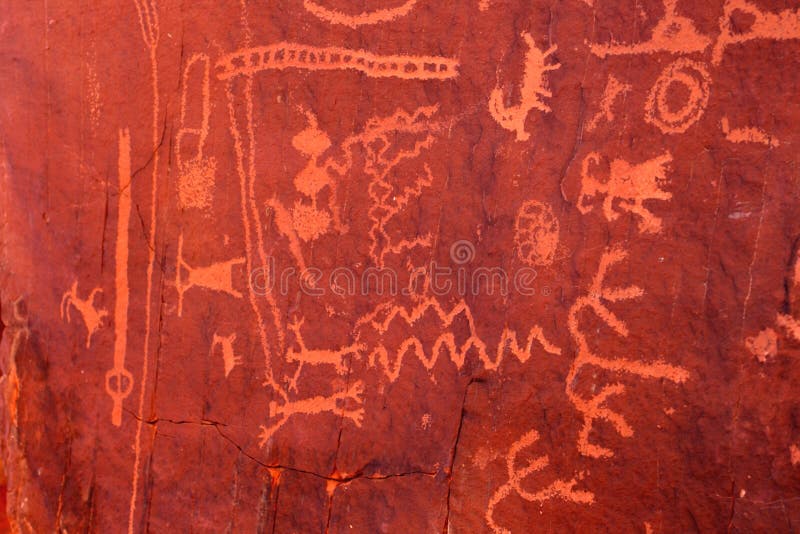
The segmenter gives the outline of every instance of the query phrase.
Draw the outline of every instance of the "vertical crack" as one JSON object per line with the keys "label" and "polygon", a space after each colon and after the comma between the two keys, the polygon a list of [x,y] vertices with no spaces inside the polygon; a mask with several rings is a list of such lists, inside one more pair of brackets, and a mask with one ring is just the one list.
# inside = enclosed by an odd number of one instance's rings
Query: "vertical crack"
{"label": "vertical crack", "polygon": [[465,387],[462,400],[460,416],[454,443],[452,449],[452,453],[449,466],[447,472],[447,482],[448,486],[446,500],[446,516],[442,531],[443,534],[447,534],[449,530],[450,512],[450,499],[451,495],[454,466],[457,454],[458,446],[462,431],[464,419],[466,414],[466,402],[470,386],[479,380],[475,378],[471,378]]}

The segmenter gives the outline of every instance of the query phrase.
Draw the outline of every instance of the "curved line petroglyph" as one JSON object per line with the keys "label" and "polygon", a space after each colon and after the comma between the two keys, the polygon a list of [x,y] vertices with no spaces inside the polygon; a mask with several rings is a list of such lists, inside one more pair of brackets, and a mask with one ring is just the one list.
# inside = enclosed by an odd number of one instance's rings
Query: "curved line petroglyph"
{"label": "curved line petroglyph", "polygon": [[382,23],[389,22],[406,15],[415,7],[419,0],[407,0],[402,4],[396,7],[379,9],[367,11],[356,14],[348,14],[344,12],[324,7],[318,2],[314,0],[303,0],[303,4],[304,8],[318,18],[332,24],[336,24],[346,26],[353,29],[366,25],[372,25]]}

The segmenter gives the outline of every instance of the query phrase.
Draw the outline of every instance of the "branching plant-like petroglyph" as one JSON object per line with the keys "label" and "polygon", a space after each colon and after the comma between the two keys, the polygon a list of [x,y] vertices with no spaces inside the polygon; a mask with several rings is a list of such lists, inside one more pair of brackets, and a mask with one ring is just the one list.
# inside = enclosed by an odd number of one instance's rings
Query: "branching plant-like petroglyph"
{"label": "branching plant-like petroglyph", "polygon": [[[713,49],[712,60],[715,65],[721,63],[726,49],[731,46],[753,40],[762,39],[783,40],[800,39],[800,9],[787,9],[778,13],[764,12],[753,3],[747,0],[725,0],[724,13],[719,22],[720,34]],[[747,29],[738,28],[734,22],[734,17],[737,13],[754,18]]]}
{"label": "branching plant-like petroglyph", "polygon": [[108,311],[102,308],[97,307],[94,301],[97,295],[102,294],[103,290],[99,287],[95,288],[91,291],[86,299],[81,299],[78,294],[78,284],[76,280],[69,290],[63,294],[60,307],[60,314],[62,319],[71,322],[70,307],[77,311],[80,315],[87,329],[86,342],[85,347],[89,348],[91,342],[91,338],[103,323],[103,319],[108,316]]}
{"label": "branching plant-like petroglyph", "polygon": [[255,74],[264,71],[294,69],[317,71],[336,70],[352,70],[360,72],[370,77],[383,78],[396,78],[412,80],[444,80],[454,78],[458,75],[458,60],[439,56],[380,55],[368,51],[335,47],[321,47],[285,42],[270,45],[243,49],[224,56],[216,63],[216,75],[221,80],[227,80],[238,76]]}
{"label": "branching plant-like petroglyph", "polygon": [[505,90],[498,85],[493,90],[489,99],[489,111],[493,118],[504,128],[515,133],[517,141],[524,141],[529,139],[530,135],[525,128],[525,121],[530,111],[534,109],[548,114],[552,108],[542,99],[552,97],[546,76],[549,71],[557,70],[562,66],[558,63],[547,64],[547,60],[557,49],[557,45],[553,45],[545,51],[540,50],[529,33],[522,33],[521,36],[528,48],[525,59],[524,72],[520,89],[520,103],[512,106],[506,105]]}
{"label": "branching plant-like petroglyph", "polygon": [[[710,92],[710,77],[706,69],[702,64],[684,58],[680,58],[666,68],[651,89],[645,107],[645,120],[655,125],[664,133],[683,133],[701,118],[707,106]],[[668,101],[670,89],[674,84],[682,85],[688,93],[685,103],[675,111]]]}
{"label": "branching plant-like petroglyph", "polygon": [[659,52],[667,52],[675,54],[686,54],[702,52],[711,44],[711,39],[707,36],[700,34],[691,19],[677,14],[677,0],[664,0],[665,13],[653,29],[650,40],[634,44],[623,44],[619,43],[603,44],[593,43],[589,45],[591,52],[602,59],[608,56],[625,55],[652,54]]}
{"label": "branching plant-like petroglyph", "polygon": [[420,0],[408,0],[396,7],[377,9],[366,11],[356,14],[350,14],[337,10],[328,8],[323,6],[325,0],[303,0],[303,5],[306,10],[318,18],[331,24],[347,26],[354,29],[363,26],[390,22],[400,17],[407,15],[415,6]]}
{"label": "branching plant-like petroglyph", "polygon": [[[177,312],[178,316],[182,316],[184,293],[194,287],[226,293],[235,298],[242,298],[242,294],[233,287],[233,271],[234,267],[245,264],[245,258],[236,258],[211,264],[206,266],[192,266],[183,259],[183,234],[179,236],[177,253],[175,286],[178,293],[178,303]],[[187,274],[184,282],[184,272]]]}
{"label": "branching plant-like petroglyph", "polygon": [[535,266],[545,266],[553,263],[559,242],[559,222],[549,206],[534,200],[524,202],[517,214],[515,225],[515,240],[517,248],[517,256],[527,264]]}
{"label": "branching plant-like petroglyph", "polygon": [[579,482],[580,476],[567,480],[558,479],[534,493],[523,488],[523,482],[533,474],[542,470],[549,465],[549,459],[547,455],[543,455],[528,461],[524,466],[518,466],[517,461],[523,450],[530,447],[539,440],[539,434],[534,430],[530,430],[510,446],[506,459],[508,480],[495,491],[489,501],[485,517],[486,523],[492,531],[498,534],[511,534],[511,531],[499,525],[495,517],[495,508],[504,499],[515,493],[528,502],[536,502],[540,503],[552,499],[560,499],[579,504],[593,504],[594,496],[591,492],[574,489]]}
{"label": "branching plant-like petroglyph", "polygon": [[655,378],[666,379],[676,383],[685,382],[690,374],[682,368],[662,361],[646,362],[622,358],[607,358],[596,355],[590,347],[587,337],[580,328],[580,318],[585,311],[591,311],[619,336],[628,337],[627,325],[611,311],[606,305],[641,297],[645,291],[636,286],[621,288],[605,288],[605,278],[609,268],[623,260],[628,254],[621,249],[615,248],[606,251],[601,258],[596,275],[586,294],[578,298],[570,308],[568,316],[568,327],[576,346],[576,353],[565,382],[565,391],[572,404],[582,415],[584,424],[579,434],[577,443],[578,449],[583,455],[597,458],[613,456],[613,450],[590,442],[590,434],[596,421],[602,420],[610,423],[622,437],[632,437],[633,430],[622,415],[604,405],[611,396],[623,394],[625,387],[621,382],[602,386],[591,398],[585,398],[576,391],[576,383],[578,376],[585,367],[594,367],[613,372],[625,373],[644,378]]}
{"label": "branching plant-like petroglyph", "polygon": [[607,221],[617,220],[620,211],[626,211],[639,217],[638,225],[639,231],[647,233],[658,233],[661,229],[663,222],[644,206],[644,202],[650,200],[670,200],[673,194],[661,189],[660,183],[666,181],[667,166],[672,162],[672,156],[667,152],[657,157],[640,164],[633,164],[621,159],[612,159],[607,180],[595,178],[591,166],[599,167],[603,161],[598,153],[592,152],[583,160],[581,189],[577,203],[579,210],[586,215],[593,209],[591,203],[595,196],[604,195],[602,211]]}

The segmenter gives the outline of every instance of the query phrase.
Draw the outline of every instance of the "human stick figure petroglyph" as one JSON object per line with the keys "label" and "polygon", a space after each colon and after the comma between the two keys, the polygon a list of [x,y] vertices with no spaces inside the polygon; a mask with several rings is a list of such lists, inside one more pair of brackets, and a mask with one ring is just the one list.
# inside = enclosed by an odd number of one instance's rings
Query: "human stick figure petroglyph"
{"label": "human stick figure petroglyph", "polygon": [[342,25],[354,29],[366,25],[372,25],[381,23],[390,22],[400,17],[407,15],[415,6],[420,0],[407,0],[399,6],[388,8],[370,10],[355,14],[348,14],[338,10],[326,8],[317,0],[303,0],[303,5],[306,10],[320,19],[332,24]]}
{"label": "human stick figure petroglyph", "polygon": [[577,204],[579,211],[584,214],[589,213],[592,209],[591,200],[598,194],[604,195],[602,211],[607,221],[617,220],[620,211],[627,211],[639,217],[638,225],[639,231],[646,233],[658,233],[661,229],[662,221],[643,205],[645,200],[670,200],[673,194],[660,189],[660,182],[666,181],[667,166],[672,162],[672,156],[668,152],[639,164],[633,164],[621,159],[611,160],[608,180],[603,180],[593,177],[590,167],[592,163],[599,167],[602,157],[595,151],[584,157],[582,168],[582,182]]}
{"label": "human stick figure petroglyph", "polygon": [[123,401],[130,395],[133,387],[133,376],[126,368],[129,301],[129,284],[128,277],[129,257],[129,231],[132,197],[130,132],[122,128],[119,132],[118,151],[118,169],[119,191],[117,225],[117,236],[115,254],[115,284],[116,290],[114,315],[115,331],[113,366],[105,375],[105,388],[113,403],[111,415],[112,424],[117,427],[121,426]]}
{"label": "human stick figure petroglyph", "polygon": [[677,14],[677,0],[664,0],[665,16],[653,27],[651,38],[647,41],[634,44],[623,44],[617,43],[605,44],[591,43],[589,46],[592,53],[601,58],[617,55],[653,54],[658,52],[685,53],[703,52],[711,43],[711,39],[707,36],[700,34],[691,19]]}
{"label": "human stick figure petroglyph", "polygon": [[457,77],[459,62],[454,59],[438,56],[378,55],[367,51],[337,47],[322,47],[286,42],[281,42],[271,45],[242,49],[222,57],[216,64],[216,75],[221,80],[226,80],[243,75],[250,75],[269,70],[301,69],[314,71],[337,70],[355,70],[370,77],[383,78],[396,78],[412,80],[444,80]]}
{"label": "human stick figure petroglyph", "polygon": [[616,383],[604,386],[588,400],[576,392],[576,382],[579,374],[584,367],[590,366],[613,372],[627,373],[644,378],[659,378],[681,383],[689,379],[689,373],[684,369],[659,360],[651,363],[621,358],[607,358],[596,355],[589,346],[587,338],[580,328],[580,316],[585,311],[591,311],[617,334],[623,337],[628,337],[628,327],[605,304],[639,298],[644,291],[636,286],[620,288],[605,288],[605,279],[608,269],[625,258],[628,254],[620,248],[613,248],[606,251],[601,258],[596,275],[586,295],[579,297],[570,308],[568,316],[568,325],[570,333],[577,346],[576,353],[565,382],[565,391],[572,404],[582,415],[584,423],[577,440],[578,449],[583,455],[597,458],[614,456],[612,450],[590,442],[589,437],[596,421],[601,420],[608,421],[623,438],[633,436],[633,430],[622,415],[603,405],[611,396],[622,394],[625,390],[624,384]]}
{"label": "human stick figure petroglyph", "polygon": [[511,534],[510,530],[504,528],[497,523],[494,516],[496,507],[500,502],[514,493],[518,494],[525,501],[541,503],[550,499],[559,499],[580,504],[593,504],[594,496],[591,492],[574,489],[578,482],[578,477],[568,480],[559,479],[538,491],[532,492],[523,488],[522,483],[532,474],[540,471],[549,465],[549,459],[547,455],[540,456],[532,460],[528,461],[526,465],[518,467],[517,460],[523,450],[531,446],[538,440],[539,436],[535,430],[530,430],[510,446],[506,459],[508,480],[494,492],[488,504],[485,516],[486,522],[490,529],[497,534]]}
{"label": "human stick figure petroglyph", "polygon": [[[524,345],[520,345],[515,331],[506,327],[502,332],[493,359],[487,344],[478,334],[475,320],[469,305],[462,299],[448,310],[434,297],[424,297],[410,308],[390,302],[381,304],[374,310],[357,321],[355,326],[356,340],[367,347],[366,335],[369,327],[381,339],[396,321],[400,326],[418,328],[417,323],[432,314],[440,323],[441,332],[433,343],[431,351],[427,354],[419,337],[412,335],[403,340],[392,355],[380,340],[368,353],[369,365],[380,369],[391,383],[398,379],[407,354],[415,356],[430,374],[442,353],[446,355],[459,369],[463,367],[468,354],[473,350],[486,370],[497,370],[507,355],[512,355],[523,363],[531,357],[535,341],[549,354],[560,355],[562,350],[547,340],[540,326],[535,325],[530,328]],[[465,320],[470,334],[463,343],[459,344],[450,328],[459,318]]]}
{"label": "human stick figure petroglyph", "polygon": [[[180,116],[181,127],[176,135],[175,144],[176,163],[179,171],[178,184],[178,196],[180,207],[207,209],[211,204],[216,168],[216,159],[204,155],[206,141],[209,131],[210,105],[210,60],[206,54],[193,54],[187,62],[182,75],[182,86]],[[186,125],[189,121],[188,112],[190,103],[196,105],[197,85],[190,83],[196,79],[199,73],[200,121],[196,128]],[[189,159],[185,159],[184,145],[188,136],[196,137],[196,148]]]}
{"label": "human stick figure petroglyph", "polygon": [[71,323],[70,307],[74,308],[82,318],[87,330],[86,341],[85,347],[89,348],[92,337],[102,324],[104,318],[108,315],[108,311],[95,305],[94,301],[97,294],[102,294],[103,290],[99,287],[95,288],[91,291],[86,299],[81,299],[78,294],[78,284],[76,280],[68,291],[63,294],[60,307],[61,318]]}
{"label": "human stick figure petroglyph", "polygon": [[[705,111],[708,102],[710,91],[710,77],[705,67],[700,63],[684,58],[679,58],[664,70],[650,91],[645,106],[645,120],[655,125],[664,133],[682,133],[699,120]],[[676,84],[683,85],[688,93],[687,99],[683,106],[676,110],[672,109],[668,100],[671,87]]]}
{"label": "human stick figure petroglyph", "polygon": [[226,379],[234,368],[242,363],[242,358],[235,353],[233,345],[237,337],[237,333],[233,333],[226,336],[222,336],[215,333],[212,338],[211,349],[212,355],[216,349],[219,348],[222,354],[225,378],[226,376]]}
{"label": "human stick figure petroglyph", "polygon": [[[726,0],[723,8],[724,12],[719,24],[721,30],[714,47],[712,55],[712,60],[715,65],[719,64],[722,60],[725,50],[730,46],[758,39],[766,39],[781,40],[800,39],[800,9],[791,10],[787,9],[778,13],[764,12],[748,0]],[[737,11],[754,19],[749,27],[743,30],[737,27],[734,21],[734,16]]]}
{"label": "human stick figure petroglyph", "polygon": [[[245,258],[235,258],[224,261],[216,262],[206,266],[192,266],[183,259],[183,235],[179,235],[176,265],[176,273],[175,284],[178,294],[177,315],[182,316],[184,293],[193,287],[201,288],[226,293],[235,298],[242,298],[242,294],[233,287],[233,267],[245,264]],[[183,275],[184,270],[187,274],[185,283]]]}
{"label": "human stick figure petroglyph", "polygon": [[286,401],[282,404],[275,401],[270,402],[269,420],[278,419],[269,426],[262,425],[259,437],[260,447],[264,446],[279,428],[285,424],[290,417],[298,415],[315,415],[327,412],[334,413],[351,420],[356,426],[360,427],[364,415],[363,400],[363,382],[356,381],[344,390],[328,396],[317,396],[295,401]]}
{"label": "human stick figure petroglyph", "polygon": [[540,50],[529,33],[523,32],[521,35],[528,48],[525,58],[524,72],[520,92],[520,103],[509,107],[505,103],[504,91],[498,84],[492,91],[489,101],[489,110],[491,115],[502,127],[515,133],[517,141],[524,141],[529,139],[530,135],[525,129],[525,121],[530,111],[534,109],[547,113],[551,111],[551,107],[542,99],[552,97],[546,77],[547,72],[560,69],[560,63],[546,64],[547,59],[557,50],[557,45],[553,45],[545,51]]}

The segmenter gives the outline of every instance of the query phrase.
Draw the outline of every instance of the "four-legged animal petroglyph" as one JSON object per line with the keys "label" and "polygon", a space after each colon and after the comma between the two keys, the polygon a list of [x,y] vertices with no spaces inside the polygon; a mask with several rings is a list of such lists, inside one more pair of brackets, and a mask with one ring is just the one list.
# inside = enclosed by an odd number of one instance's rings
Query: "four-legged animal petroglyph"
{"label": "four-legged animal petroglyph", "polygon": [[269,426],[262,425],[259,437],[260,446],[263,447],[279,428],[291,417],[297,415],[314,415],[329,412],[351,420],[359,428],[364,415],[363,400],[363,384],[358,381],[348,386],[346,390],[335,393],[329,396],[319,396],[293,401],[286,400],[282,405],[275,401],[270,402],[270,420],[278,418]]}
{"label": "four-legged animal petroglyph", "polygon": [[578,208],[584,215],[593,209],[591,201],[598,194],[604,195],[602,210],[607,221],[617,220],[620,211],[627,211],[639,217],[638,225],[640,232],[655,233],[661,230],[662,221],[643,205],[645,200],[670,200],[673,194],[660,189],[660,182],[666,181],[667,166],[671,163],[672,157],[668,152],[639,164],[633,164],[621,159],[611,160],[608,180],[594,178],[590,169],[590,164],[601,165],[601,156],[593,151],[583,161],[581,190],[577,202]]}
{"label": "four-legged animal petroglyph", "polygon": [[331,24],[336,24],[346,26],[354,29],[362,26],[390,22],[400,17],[407,15],[415,6],[419,0],[407,0],[402,4],[395,7],[365,11],[357,14],[350,14],[337,10],[324,7],[319,1],[313,0],[303,0],[303,5],[305,9],[317,17]]}
{"label": "four-legged animal petroglyph", "polygon": [[591,311],[619,336],[627,338],[628,328],[605,304],[629,300],[640,297],[643,293],[642,289],[636,286],[621,288],[605,288],[605,278],[609,268],[628,256],[625,251],[617,248],[606,251],[601,258],[596,275],[586,295],[578,298],[570,308],[568,316],[568,328],[577,346],[576,355],[566,379],[566,394],[575,407],[583,416],[584,424],[579,434],[577,445],[581,454],[592,457],[609,457],[614,455],[610,449],[591,443],[589,437],[596,421],[601,420],[608,421],[623,438],[633,436],[633,430],[622,415],[604,405],[611,396],[622,394],[625,390],[624,385],[617,383],[605,385],[589,399],[585,398],[576,392],[576,381],[583,367],[590,366],[608,371],[626,373],[645,378],[662,378],[678,383],[686,381],[690,374],[682,368],[662,361],[646,362],[621,358],[607,358],[596,355],[590,347],[587,337],[580,328],[580,316],[585,311]]}
{"label": "four-legged animal petroglyph", "polygon": [[[764,12],[748,0],[726,0],[723,15],[719,23],[721,31],[713,50],[712,58],[713,64],[719,64],[722,60],[726,48],[733,45],[757,39],[766,39],[781,40],[800,39],[800,9],[793,10],[787,9],[778,13]],[[752,23],[745,29],[739,28],[734,21],[734,16],[737,12],[753,18]]]}
{"label": "four-legged animal petroglyph", "polygon": [[545,77],[549,71],[557,70],[561,67],[560,63],[546,64],[547,59],[557,50],[557,45],[553,45],[545,51],[540,50],[529,33],[520,34],[528,48],[525,58],[525,64],[522,82],[520,89],[520,101],[519,105],[507,106],[505,102],[504,91],[499,85],[495,87],[490,96],[489,103],[489,110],[492,116],[502,127],[515,133],[517,141],[524,141],[529,139],[530,135],[525,129],[525,121],[530,111],[535,109],[547,114],[552,109],[544,102],[543,97],[550,98],[552,95]]}
{"label": "four-legged animal petroglyph", "polygon": [[529,461],[523,466],[517,466],[517,460],[523,450],[531,446],[538,440],[539,436],[535,430],[531,430],[511,445],[506,458],[508,480],[496,490],[489,501],[485,517],[487,525],[497,534],[510,534],[510,531],[498,525],[494,517],[496,505],[513,493],[517,493],[525,501],[541,503],[550,499],[561,499],[580,504],[590,504],[594,502],[594,496],[591,492],[574,489],[578,482],[578,477],[567,480],[558,479],[534,493],[523,488],[523,483],[531,474],[541,471],[549,465],[549,459],[547,455],[540,456]]}
{"label": "four-legged animal petroglyph", "polygon": [[648,41],[634,44],[622,44],[613,42],[609,44],[590,43],[590,51],[601,58],[616,55],[652,54],[657,52],[684,53],[702,52],[710,45],[711,39],[707,36],[700,34],[691,19],[677,14],[677,0],[664,0],[664,17],[656,24]]}
{"label": "four-legged animal petroglyph", "polygon": [[[207,266],[192,267],[183,258],[183,234],[179,238],[176,265],[176,275],[175,284],[178,294],[178,316],[182,315],[184,293],[193,287],[202,288],[226,293],[236,298],[242,298],[242,294],[233,287],[233,267],[245,264],[245,258],[238,258],[214,263]],[[184,270],[187,274],[184,282]]]}
{"label": "four-legged animal petroglyph", "polygon": [[252,75],[265,70],[276,70],[295,69],[323,71],[328,70],[355,70],[370,77],[427,80],[445,80],[458,76],[458,60],[440,56],[378,55],[367,51],[337,47],[322,47],[286,42],[281,42],[271,45],[243,49],[224,56],[216,63],[217,77],[222,81],[242,75]]}
{"label": "four-legged animal petroglyph", "polygon": [[286,361],[299,364],[292,379],[291,378],[289,389],[297,392],[297,382],[304,365],[333,365],[339,375],[343,375],[347,373],[346,356],[356,356],[363,350],[363,346],[359,344],[353,344],[333,350],[329,349],[309,349],[306,345],[301,332],[301,327],[306,319],[299,319],[288,325],[288,329],[294,333],[296,342],[300,349],[298,352],[291,347],[287,350],[286,357]]}
{"label": "four-legged animal petroglyph", "polygon": [[86,348],[90,346],[91,338],[96,331],[100,328],[104,318],[108,315],[108,311],[102,308],[96,307],[94,300],[97,295],[103,293],[102,289],[98,287],[93,289],[86,299],[82,299],[78,296],[77,279],[68,291],[63,294],[60,307],[60,317],[70,323],[71,319],[69,307],[72,306],[81,316],[87,329],[86,342]]}
{"label": "four-legged animal petroglyph", "polygon": [[[680,58],[667,67],[662,73],[652,88],[648,96],[645,107],[645,120],[655,125],[664,133],[682,133],[699,120],[704,113],[709,100],[710,88],[710,77],[705,67],[700,63],[684,58]],[[684,104],[675,110],[668,100],[672,86],[676,84],[682,85],[688,93]]]}
{"label": "four-legged animal petroglyph", "polygon": [[235,353],[233,345],[237,337],[237,334],[233,333],[226,336],[222,336],[215,333],[213,336],[210,351],[211,349],[212,355],[218,346],[220,348],[223,360],[225,378],[227,378],[235,366],[242,364],[242,358]]}

